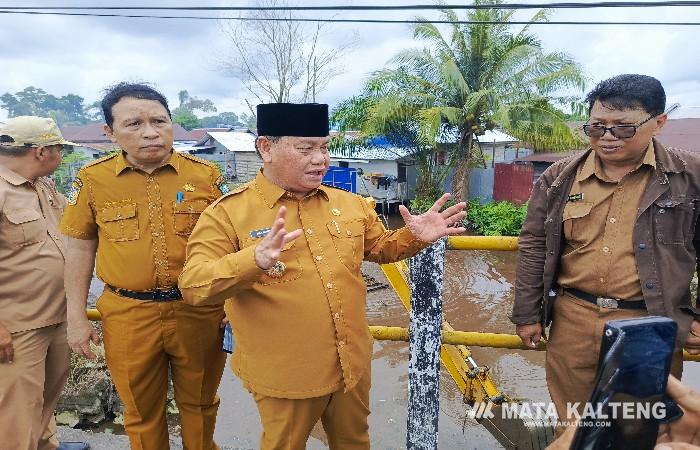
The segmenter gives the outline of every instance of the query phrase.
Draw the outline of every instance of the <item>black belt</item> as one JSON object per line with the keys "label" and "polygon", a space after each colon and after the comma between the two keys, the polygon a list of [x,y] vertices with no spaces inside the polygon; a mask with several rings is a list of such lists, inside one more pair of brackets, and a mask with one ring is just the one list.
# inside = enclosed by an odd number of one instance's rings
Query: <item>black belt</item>
{"label": "black belt", "polygon": [[601,297],[572,288],[564,288],[564,291],[578,298],[597,305],[600,307],[610,309],[621,309],[642,310],[646,310],[646,306],[643,299],[625,300]]}
{"label": "black belt", "polygon": [[106,285],[112,291],[121,296],[139,300],[148,300],[158,302],[176,301],[182,299],[182,295],[180,291],[177,287],[173,287],[165,289],[158,289],[150,291],[133,291]]}

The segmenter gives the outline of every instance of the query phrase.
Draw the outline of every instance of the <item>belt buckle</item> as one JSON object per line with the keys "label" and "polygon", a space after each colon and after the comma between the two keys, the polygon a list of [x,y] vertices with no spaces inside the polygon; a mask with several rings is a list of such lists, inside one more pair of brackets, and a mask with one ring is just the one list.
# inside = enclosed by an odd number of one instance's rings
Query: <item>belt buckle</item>
{"label": "belt buckle", "polygon": [[610,298],[597,297],[596,302],[596,304],[600,307],[610,309],[618,309],[618,302],[616,299]]}

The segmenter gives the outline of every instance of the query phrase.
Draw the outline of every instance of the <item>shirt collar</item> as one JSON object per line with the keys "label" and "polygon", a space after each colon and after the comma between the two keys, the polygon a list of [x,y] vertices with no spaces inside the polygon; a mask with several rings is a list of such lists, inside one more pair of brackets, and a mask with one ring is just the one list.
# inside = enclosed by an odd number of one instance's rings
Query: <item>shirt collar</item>
{"label": "shirt collar", "polygon": [[[594,150],[590,152],[587,158],[586,158],[576,179],[579,182],[583,181],[594,175],[601,180],[606,180],[606,178],[603,174],[599,159]],[[654,150],[653,141],[650,141],[642,161],[640,165],[648,165],[655,169],[656,169],[656,160]]]}
{"label": "shirt collar", "polygon": [[[288,192],[281,187],[275,184],[265,177],[263,173],[263,169],[260,169],[255,179],[254,184],[255,189],[263,199],[267,206],[272,209],[281,198],[285,197],[297,199],[295,195]],[[319,194],[327,201],[329,198],[326,186],[322,185],[308,194],[307,197]]]}
{"label": "shirt collar", "polygon": [[[125,170],[130,168],[135,169],[133,165],[127,161],[125,157],[125,153],[123,151],[118,154],[116,162],[115,173],[118,176]],[[177,152],[171,149],[171,154],[168,160],[164,163],[162,167],[171,166],[178,174],[180,169],[180,163],[182,156]]]}
{"label": "shirt collar", "polygon": [[0,163],[0,178],[4,179],[9,183],[15,186],[19,186],[26,183],[31,183],[30,181],[8,168]]}

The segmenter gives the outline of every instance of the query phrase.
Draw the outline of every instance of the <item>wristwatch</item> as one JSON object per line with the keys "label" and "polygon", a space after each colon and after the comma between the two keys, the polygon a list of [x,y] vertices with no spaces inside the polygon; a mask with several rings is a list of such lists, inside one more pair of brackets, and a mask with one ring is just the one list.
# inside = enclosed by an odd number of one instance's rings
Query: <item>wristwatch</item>
{"label": "wristwatch", "polygon": [[281,277],[286,269],[286,265],[281,261],[277,261],[274,265],[265,271],[265,273],[269,276],[273,278],[277,278]]}

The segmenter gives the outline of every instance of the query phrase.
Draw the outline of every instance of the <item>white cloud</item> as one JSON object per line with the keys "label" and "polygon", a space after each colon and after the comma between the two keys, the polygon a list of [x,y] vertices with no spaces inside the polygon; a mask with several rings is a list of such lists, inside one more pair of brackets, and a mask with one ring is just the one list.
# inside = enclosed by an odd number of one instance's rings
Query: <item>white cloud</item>
{"label": "white cloud", "polygon": [[[120,80],[142,80],[154,82],[173,103],[177,103],[177,92],[185,88],[194,96],[212,99],[220,111],[247,112],[245,91],[236,79],[228,77],[217,69],[217,60],[225,56],[225,41],[215,21],[132,19],[11,15],[3,15],[3,25],[0,29],[0,66],[4,72],[0,80],[0,93],[18,91],[30,85],[42,88],[55,95],[77,93],[90,102],[99,98],[103,88]],[[579,61],[594,82],[619,73],[643,73],[658,77],[665,85],[670,102],[680,101],[689,111],[700,104],[700,47],[696,27],[565,26],[532,26],[532,31],[541,38],[547,51],[564,51]],[[332,45],[355,33],[359,36],[358,46],[342,60],[343,73],[332,80],[319,100],[333,104],[358,92],[367,74],[382,68],[393,55],[406,48],[419,46],[407,25],[328,24],[336,31],[326,39],[325,45]],[[700,21],[700,8],[676,8],[560,10],[552,12],[551,20],[670,21]],[[338,12],[334,17],[410,18],[417,15],[436,17],[434,12]],[[70,4],[122,5],[126,3],[107,0],[80,0]],[[153,1],[148,4],[192,4],[188,2]],[[351,4],[379,4],[377,0],[363,0]],[[25,5],[45,5],[49,2],[25,1]],[[338,4],[337,1],[323,0],[313,4]],[[524,19],[533,13],[525,10],[517,16]],[[305,0],[294,0],[292,4],[311,4]],[[382,4],[406,4],[392,0]],[[0,121],[6,113],[0,109]],[[232,4],[221,0],[216,4]],[[306,13],[318,17],[322,13]]]}

